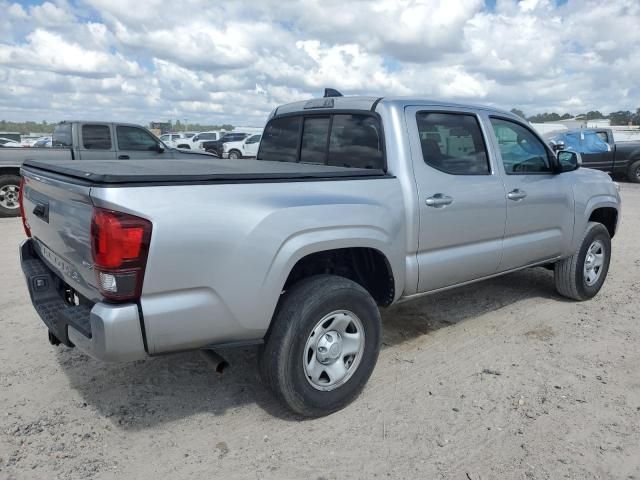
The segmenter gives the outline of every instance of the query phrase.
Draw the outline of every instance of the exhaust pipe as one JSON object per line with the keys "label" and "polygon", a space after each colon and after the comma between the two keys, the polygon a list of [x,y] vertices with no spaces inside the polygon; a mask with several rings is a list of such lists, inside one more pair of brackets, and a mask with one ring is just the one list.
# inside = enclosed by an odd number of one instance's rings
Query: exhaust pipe
{"label": "exhaust pipe", "polygon": [[214,351],[209,349],[201,350],[201,354],[210,366],[219,374],[223,374],[225,370],[229,367],[229,364],[224,358]]}

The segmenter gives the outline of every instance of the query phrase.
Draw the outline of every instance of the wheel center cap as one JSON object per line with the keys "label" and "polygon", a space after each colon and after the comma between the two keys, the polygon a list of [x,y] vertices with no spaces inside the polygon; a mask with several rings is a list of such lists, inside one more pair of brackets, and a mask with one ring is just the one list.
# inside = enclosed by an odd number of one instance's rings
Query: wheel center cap
{"label": "wheel center cap", "polygon": [[319,362],[323,364],[329,364],[335,362],[340,356],[342,352],[342,337],[336,330],[327,332],[318,340],[316,352],[316,356]]}

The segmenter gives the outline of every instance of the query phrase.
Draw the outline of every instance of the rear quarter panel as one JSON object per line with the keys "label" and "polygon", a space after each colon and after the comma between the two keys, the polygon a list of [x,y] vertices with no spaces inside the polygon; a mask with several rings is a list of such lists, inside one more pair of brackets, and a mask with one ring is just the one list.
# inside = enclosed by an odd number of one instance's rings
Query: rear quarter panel
{"label": "rear quarter panel", "polygon": [[370,247],[384,253],[393,269],[397,295],[404,290],[405,238],[403,197],[399,183],[395,178],[380,179],[304,182],[166,186],[130,188],[94,188],[92,197],[97,205],[117,209],[148,218],[153,222],[153,231],[141,302],[150,354],[207,345],[261,339],[266,332],[288,274],[298,260],[308,254],[328,249],[354,247]]}

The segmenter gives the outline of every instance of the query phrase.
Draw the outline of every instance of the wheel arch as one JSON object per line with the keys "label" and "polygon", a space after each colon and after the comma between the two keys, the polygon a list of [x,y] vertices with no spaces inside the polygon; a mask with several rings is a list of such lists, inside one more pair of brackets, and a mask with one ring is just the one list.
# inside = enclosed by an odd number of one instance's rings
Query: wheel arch
{"label": "wheel arch", "polygon": [[397,299],[404,288],[403,273],[398,271],[405,263],[398,261],[398,254],[384,231],[372,227],[361,227],[358,232],[350,232],[351,236],[341,229],[327,231],[302,233],[291,238],[281,246],[264,281],[272,282],[274,274],[278,276],[276,283],[282,292],[297,282],[310,276],[322,273],[330,273],[348,278],[363,286],[381,306],[387,306]]}
{"label": "wheel arch", "polygon": [[592,210],[587,220],[600,223],[606,227],[608,231],[611,238],[613,238],[616,232],[618,220],[618,212],[617,208],[610,206],[601,206]]}

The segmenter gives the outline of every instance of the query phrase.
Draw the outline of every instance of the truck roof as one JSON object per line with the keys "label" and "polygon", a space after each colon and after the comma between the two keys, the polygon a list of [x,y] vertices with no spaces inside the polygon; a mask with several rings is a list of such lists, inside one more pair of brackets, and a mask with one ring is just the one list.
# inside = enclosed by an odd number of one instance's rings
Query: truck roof
{"label": "truck roof", "polygon": [[337,110],[363,110],[374,111],[378,105],[393,105],[401,108],[405,106],[416,105],[422,105],[434,107],[457,107],[465,109],[483,110],[521,120],[519,117],[510,112],[496,108],[482,105],[458,103],[445,100],[435,100],[424,97],[402,96],[377,97],[371,96],[340,96],[338,97],[323,97],[294,102],[280,106],[274,112],[274,116],[297,112],[324,110],[328,112],[332,109]]}
{"label": "truck roof", "polygon": [[[108,121],[90,120],[62,120],[55,125],[64,124],[72,124],[76,123],[85,124],[97,124],[101,125],[122,126],[126,126],[147,128],[146,126],[138,124],[133,123],[121,122]],[[179,133],[184,133],[183,131]]]}

